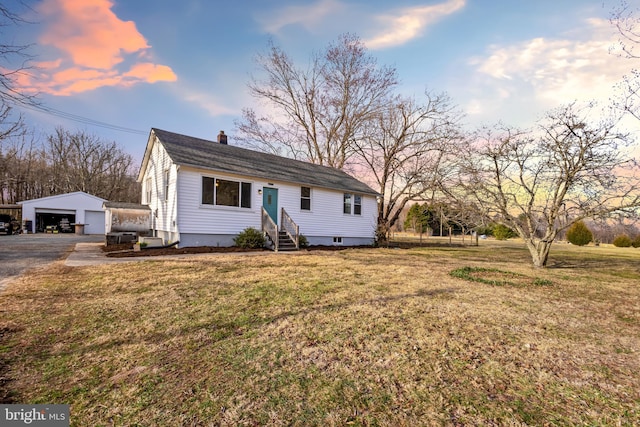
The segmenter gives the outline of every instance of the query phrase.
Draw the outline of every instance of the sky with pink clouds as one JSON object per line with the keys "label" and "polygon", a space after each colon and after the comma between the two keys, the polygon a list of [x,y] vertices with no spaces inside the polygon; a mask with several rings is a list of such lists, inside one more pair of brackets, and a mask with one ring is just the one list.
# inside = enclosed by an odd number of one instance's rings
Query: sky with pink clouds
{"label": "sky with pink clouds", "polygon": [[[418,97],[427,89],[447,92],[466,114],[468,127],[501,122],[528,127],[548,109],[576,100],[606,100],[613,94],[613,86],[638,63],[609,53],[619,37],[608,19],[618,0],[540,0],[524,2],[505,0],[371,0],[242,1],[192,0],[24,0],[29,8],[16,8],[29,23],[3,29],[2,35],[17,44],[32,44],[29,51],[33,58],[30,70],[19,76],[18,83],[24,92],[37,93],[46,108],[139,132],[122,132],[28,109],[22,110],[29,125],[47,135],[57,126],[84,130],[108,140],[115,140],[139,160],[151,126],[213,140],[220,130],[225,130],[233,144],[234,123],[244,107],[261,108],[248,94],[246,84],[257,71],[253,58],[272,40],[304,66],[311,55],[346,32],[357,34],[380,63],[396,67],[401,83],[397,92]],[[629,2],[634,7],[640,7],[638,0]]]}

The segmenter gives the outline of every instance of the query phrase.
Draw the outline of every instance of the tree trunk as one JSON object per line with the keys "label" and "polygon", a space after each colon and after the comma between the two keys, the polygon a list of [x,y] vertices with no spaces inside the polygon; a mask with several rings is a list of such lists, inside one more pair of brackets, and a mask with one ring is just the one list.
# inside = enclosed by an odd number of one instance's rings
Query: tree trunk
{"label": "tree trunk", "polygon": [[529,249],[534,267],[539,268],[546,268],[552,242],[548,241],[541,241],[543,240],[536,241],[532,239],[526,241],[527,248]]}

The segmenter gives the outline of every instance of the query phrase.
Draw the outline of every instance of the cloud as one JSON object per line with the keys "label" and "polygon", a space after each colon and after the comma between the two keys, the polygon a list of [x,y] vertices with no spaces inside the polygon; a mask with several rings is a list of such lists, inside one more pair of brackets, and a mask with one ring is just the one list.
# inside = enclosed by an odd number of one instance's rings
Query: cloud
{"label": "cloud", "polygon": [[338,21],[342,26],[346,25],[356,32],[362,32],[371,28],[379,29],[374,36],[370,37],[364,41],[368,48],[379,49],[400,45],[406,43],[422,34],[428,26],[461,9],[465,6],[467,0],[446,0],[442,3],[433,5],[396,9],[388,13],[372,17],[370,5],[360,7],[337,0],[319,0],[309,5],[301,6],[289,6],[267,12],[262,12],[256,19],[261,25],[264,31],[273,34],[280,34],[285,28],[298,25],[310,32],[315,32],[329,28],[334,28]]}
{"label": "cloud", "polygon": [[535,98],[550,105],[556,105],[579,100],[589,100],[606,99],[612,94],[612,87],[630,70],[631,62],[609,53],[617,38],[608,22],[599,18],[586,21],[579,37],[577,32],[568,34],[566,38],[537,38],[506,46],[490,46],[488,56],[480,58],[473,58],[470,62],[480,74],[485,76],[484,84],[486,88],[511,88],[510,96],[518,96],[525,88],[532,91]]}
{"label": "cloud", "polygon": [[185,100],[195,104],[206,111],[212,116],[237,114],[239,111],[228,106],[221,100],[217,97],[197,91],[190,91],[188,92],[183,92],[182,94]]}
{"label": "cloud", "polygon": [[160,81],[176,81],[176,76],[169,66],[159,65],[151,63],[136,63],[128,72],[124,73],[124,77],[128,78],[129,81],[134,80],[134,82],[143,81],[149,83],[154,83]]}
{"label": "cloud", "polygon": [[437,22],[443,18],[460,10],[465,6],[467,0],[449,0],[441,4],[408,8],[404,8],[389,14],[381,15],[376,18],[379,23],[382,30],[379,34],[365,40],[365,44],[372,49],[381,49],[404,44],[420,36],[428,26]]}
{"label": "cloud", "polygon": [[270,13],[263,13],[257,19],[262,26],[263,30],[269,33],[276,34],[286,27],[292,25],[299,25],[310,31],[319,27],[328,16],[338,14],[346,7],[337,0],[320,0],[309,6],[290,6],[279,9]]}
{"label": "cloud", "polygon": [[116,86],[127,87],[140,83],[153,83],[161,81],[176,81],[177,77],[170,67],[149,62],[151,48],[142,34],[138,31],[134,22],[120,20],[111,9],[114,5],[111,0],[44,0],[37,9],[46,28],[39,38],[40,44],[54,47],[58,59],[36,63],[32,73],[21,77],[20,82],[25,90],[62,96],[66,96],[107,86]]}

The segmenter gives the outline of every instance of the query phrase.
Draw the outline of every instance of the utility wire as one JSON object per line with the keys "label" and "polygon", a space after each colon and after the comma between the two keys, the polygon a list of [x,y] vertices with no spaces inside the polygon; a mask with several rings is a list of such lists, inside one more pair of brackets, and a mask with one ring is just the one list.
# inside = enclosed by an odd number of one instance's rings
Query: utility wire
{"label": "utility wire", "polygon": [[39,112],[85,124],[112,130],[122,132],[141,135],[147,135],[148,132],[136,129],[115,125],[66,112],[42,105],[38,104],[30,104],[18,102],[11,102],[17,107]]}

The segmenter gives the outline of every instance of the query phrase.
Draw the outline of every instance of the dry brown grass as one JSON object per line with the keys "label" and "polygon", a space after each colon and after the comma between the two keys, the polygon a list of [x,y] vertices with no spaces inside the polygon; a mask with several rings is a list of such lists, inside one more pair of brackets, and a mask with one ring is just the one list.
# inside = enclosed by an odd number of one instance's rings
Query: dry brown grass
{"label": "dry brown grass", "polygon": [[[174,261],[150,261],[102,267],[69,268],[59,265],[14,282],[0,298],[2,308],[0,366],[4,366],[5,390],[14,402],[71,403],[72,425],[518,425],[631,425],[640,423],[640,250],[558,247],[553,252],[551,269],[533,270],[521,245],[487,243],[478,248],[375,249],[299,254],[217,255]],[[495,269],[552,283],[544,286],[518,284],[498,286],[452,278],[450,271],[466,266]]]}

